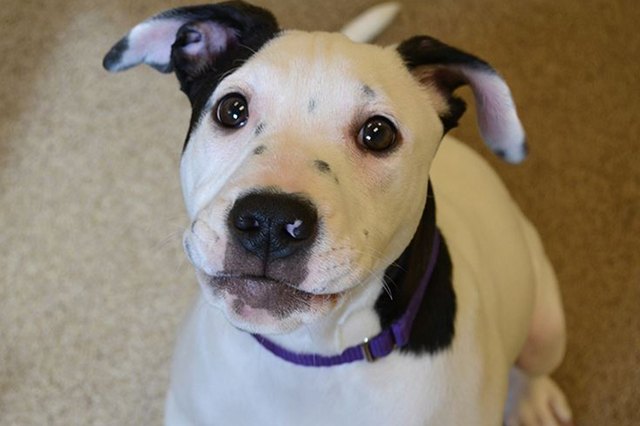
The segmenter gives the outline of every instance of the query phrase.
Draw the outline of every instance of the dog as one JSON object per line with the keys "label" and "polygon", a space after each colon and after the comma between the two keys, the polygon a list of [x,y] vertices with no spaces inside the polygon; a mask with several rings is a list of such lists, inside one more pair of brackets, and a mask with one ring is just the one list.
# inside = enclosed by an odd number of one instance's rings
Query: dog
{"label": "dog", "polygon": [[184,247],[202,290],[177,341],[165,411],[166,425],[549,425],[570,424],[572,415],[564,394],[549,376],[564,358],[565,324],[555,275],[536,231],[514,203],[501,181],[480,156],[447,134],[465,111],[465,103],[453,93],[458,87],[469,84],[476,100],[479,128],[488,147],[507,162],[518,163],[528,154],[525,137],[508,85],[487,62],[428,36],[417,36],[389,48],[355,42],[341,34],[281,30],[271,12],[239,1],[168,10],[138,24],[107,53],[103,65],[109,71],[121,71],[144,63],[164,73],[174,72],[193,109],[181,160],[181,183],[190,223],[184,234]]}

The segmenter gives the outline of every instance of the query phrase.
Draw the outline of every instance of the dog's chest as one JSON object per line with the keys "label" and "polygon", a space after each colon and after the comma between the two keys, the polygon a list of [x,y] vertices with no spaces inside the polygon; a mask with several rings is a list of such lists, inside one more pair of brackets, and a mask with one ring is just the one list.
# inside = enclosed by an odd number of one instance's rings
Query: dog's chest
{"label": "dog's chest", "polygon": [[[257,424],[302,425],[350,424],[375,425],[395,424],[410,425],[439,424],[471,424],[478,419],[465,419],[466,413],[490,412],[486,406],[469,409],[470,405],[482,405],[483,398],[478,396],[491,387],[482,382],[479,357],[469,357],[470,349],[463,347],[465,343],[455,343],[451,350],[434,356],[408,356],[395,353],[372,364],[356,363],[330,368],[298,367],[276,358],[254,342],[252,337],[229,326],[219,312],[202,304],[194,310],[183,331],[178,347],[190,349],[176,352],[172,388],[169,399],[176,398],[181,412],[192,414],[199,424],[214,424],[253,425]],[[464,403],[466,410],[455,410],[455,406]]]}

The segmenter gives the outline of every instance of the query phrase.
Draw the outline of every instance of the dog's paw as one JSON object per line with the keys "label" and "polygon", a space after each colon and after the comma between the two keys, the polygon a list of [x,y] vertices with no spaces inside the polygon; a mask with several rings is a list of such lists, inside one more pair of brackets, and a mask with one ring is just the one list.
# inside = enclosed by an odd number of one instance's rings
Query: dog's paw
{"label": "dog's paw", "polygon": [[566,398],[562,391],[554,381],[549,376],[542,376],[534,378],[530,378],[523,373],[514,369],[510,375],[509,384],[509,395],[505,413],[505,426],[573,426],[572,413]]}

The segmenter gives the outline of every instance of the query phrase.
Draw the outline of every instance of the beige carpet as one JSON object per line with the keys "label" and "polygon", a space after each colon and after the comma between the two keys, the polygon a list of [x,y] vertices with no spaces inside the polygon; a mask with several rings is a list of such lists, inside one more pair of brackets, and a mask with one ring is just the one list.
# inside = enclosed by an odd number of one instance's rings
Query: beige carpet
{"label": "beige carpet", "polygon": [[[197,287],[180,248],[181,228],[185,222],[178,182],[178,161],[189,114],[188,103],[178,91],[175,79],[144,68],[113,77],[101,69],[102,56],[134,23],[159,10],[185,2],[116,0],[89,2],[62,0],[4,0],[0,9],[0,319],[0,425],[159,425],[175,331]],[[402,15],[381,41],[391,43],[417,33],[428,33],[483,57],[500,69],[511,85],[529,137],[532,155],[522,167],[507,166],[490,157],[480,142],[470,113],[457,134],[488,156],[542,234],[559,275],[566,306],[569,334],[568,356],[556,376],[571,398],[579,425],[640,425],[640,156],[638,139],[640,135],[640,7],[636,0],[502,0],[404,0]],[[278,14],[284,27],[332,30],[376,0],[259,0]]]}

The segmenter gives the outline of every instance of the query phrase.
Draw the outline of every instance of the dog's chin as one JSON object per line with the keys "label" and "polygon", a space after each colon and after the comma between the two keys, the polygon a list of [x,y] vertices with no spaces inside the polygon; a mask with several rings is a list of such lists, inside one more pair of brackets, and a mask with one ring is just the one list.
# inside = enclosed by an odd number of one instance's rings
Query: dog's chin
{"label": "dog's chin", "polygon": [[247,332],[259,334],[285,334],[293,331],[306,324],[312,323],[323,317],[337,305],[343,297],[345,293],[317,294],[303,291],[285,283],[264,277],[227,275],[208,275],[201,271],[197,271],[197,277],[206,301],[211,305],[221,310],[230,324],[237,328]]}

